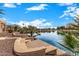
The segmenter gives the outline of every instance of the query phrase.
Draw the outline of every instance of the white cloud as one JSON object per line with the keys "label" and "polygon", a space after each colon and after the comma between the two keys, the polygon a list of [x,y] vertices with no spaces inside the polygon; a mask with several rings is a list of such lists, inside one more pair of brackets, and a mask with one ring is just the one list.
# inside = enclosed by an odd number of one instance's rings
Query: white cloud
{"label": "white cloud", "polygon": [[17,4],[13,3],[6,3],[2,6],[9,8],[14,8],[18,6],[16,5],[21,5],[21,3],[15,3]]}
{"label": "white cloud", "polygon": [[[37,20],[29,21],[20,21],[15,23],[21,26],[21,27],[25,26],[28,27],[28,25],[34,26],[38,28],[45,28],[52,27],[52,25],[49,21],[48,23],[45,19],[35,19]],[[24,24],[24,25],[23,26],[23,24]]]}
{"label": "white cloud", "polygon": [[5,2],[4,7],[13,8],[17,7],[16,6],[15,4],[11,3],[6,3]]}
{"label": "white cloud", "polygon": [[[63,6],[70,6],[74,4],[72,3],[59,3],[56,5]],[[74,5],[76,5],[75,3]]]}
{"label": "white cloud", "polygon": [[79,7],[75,6],[68,6],[67,8],[59,18],[62,18],[66,16],[75,17],[73,16],[79,15]]}
{"label": "white cloud", "polygon": [[46,4],[41,4],[37,6],[33,6],[29,8],[25,8],[29,11],[34,10],[45,10],[46,8],[44,7],[49,5]]}

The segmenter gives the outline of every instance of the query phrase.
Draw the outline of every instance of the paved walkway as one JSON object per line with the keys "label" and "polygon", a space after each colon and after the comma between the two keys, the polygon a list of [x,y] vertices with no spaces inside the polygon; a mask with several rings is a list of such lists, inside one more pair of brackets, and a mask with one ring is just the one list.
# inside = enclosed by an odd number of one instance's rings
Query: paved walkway
{"label": "paved walkway", "polygon": [[0,40],[0,56],[14,56],[13,51],[13,47],[15,39],[6,39],[4,40]]}

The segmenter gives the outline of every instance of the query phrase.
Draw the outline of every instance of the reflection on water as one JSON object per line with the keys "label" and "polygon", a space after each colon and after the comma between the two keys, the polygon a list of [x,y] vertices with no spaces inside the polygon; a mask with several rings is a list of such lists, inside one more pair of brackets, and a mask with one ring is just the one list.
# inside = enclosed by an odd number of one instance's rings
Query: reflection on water
{"label": "reflection on water", "polygon": [[61,45],[63,41],[63,38],[65,38],[61,35],[57,34],[57,31],[49,33],[41,33],[41,35],[37,35],[39,36],[35,37],[46,42],[55,46],[56,47],[65,51],[70,52],[67,48],[62,45]]}
{"label": "reflection on water", "polygon": [[59,42],[61,43],[64,37],[58,34],[57,35],[57,31],[49,33],[42,33],[36,37],[38,38],[45,41],[52,41],[50,42],[54,41]]}
{"label": "reflection on water", "polygon": [[54,39],[53,40],[58,42],[62,41],[63,37],[63,36],[57,34],[57,32],[52,32],[50,33],[41,33],[40,37],[45,38],[50,40]]}

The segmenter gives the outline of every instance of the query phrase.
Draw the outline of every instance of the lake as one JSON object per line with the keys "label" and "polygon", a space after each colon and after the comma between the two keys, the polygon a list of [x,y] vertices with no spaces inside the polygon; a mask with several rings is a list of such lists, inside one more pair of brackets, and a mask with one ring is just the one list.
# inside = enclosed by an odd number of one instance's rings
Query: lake
{"label": "lake", "polygon": [[38,38],[38,39],[46,42],[56,47],[57,47],[57,48],[69,53],[70,52],[71,54],[71,51],[63,45],[63,42],[64,36],[57,34],[57,31],[49,33],[42,33],[39,35],[35,37]]}

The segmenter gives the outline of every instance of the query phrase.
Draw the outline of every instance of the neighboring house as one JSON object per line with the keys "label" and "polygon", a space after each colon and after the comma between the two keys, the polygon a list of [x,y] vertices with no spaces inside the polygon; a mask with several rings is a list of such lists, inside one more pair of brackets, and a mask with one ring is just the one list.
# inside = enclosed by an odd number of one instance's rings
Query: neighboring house
{"label": "neighboring house", "polygon": [[0,33],[5,31],[5,21],[1,20],[0,21]]}

